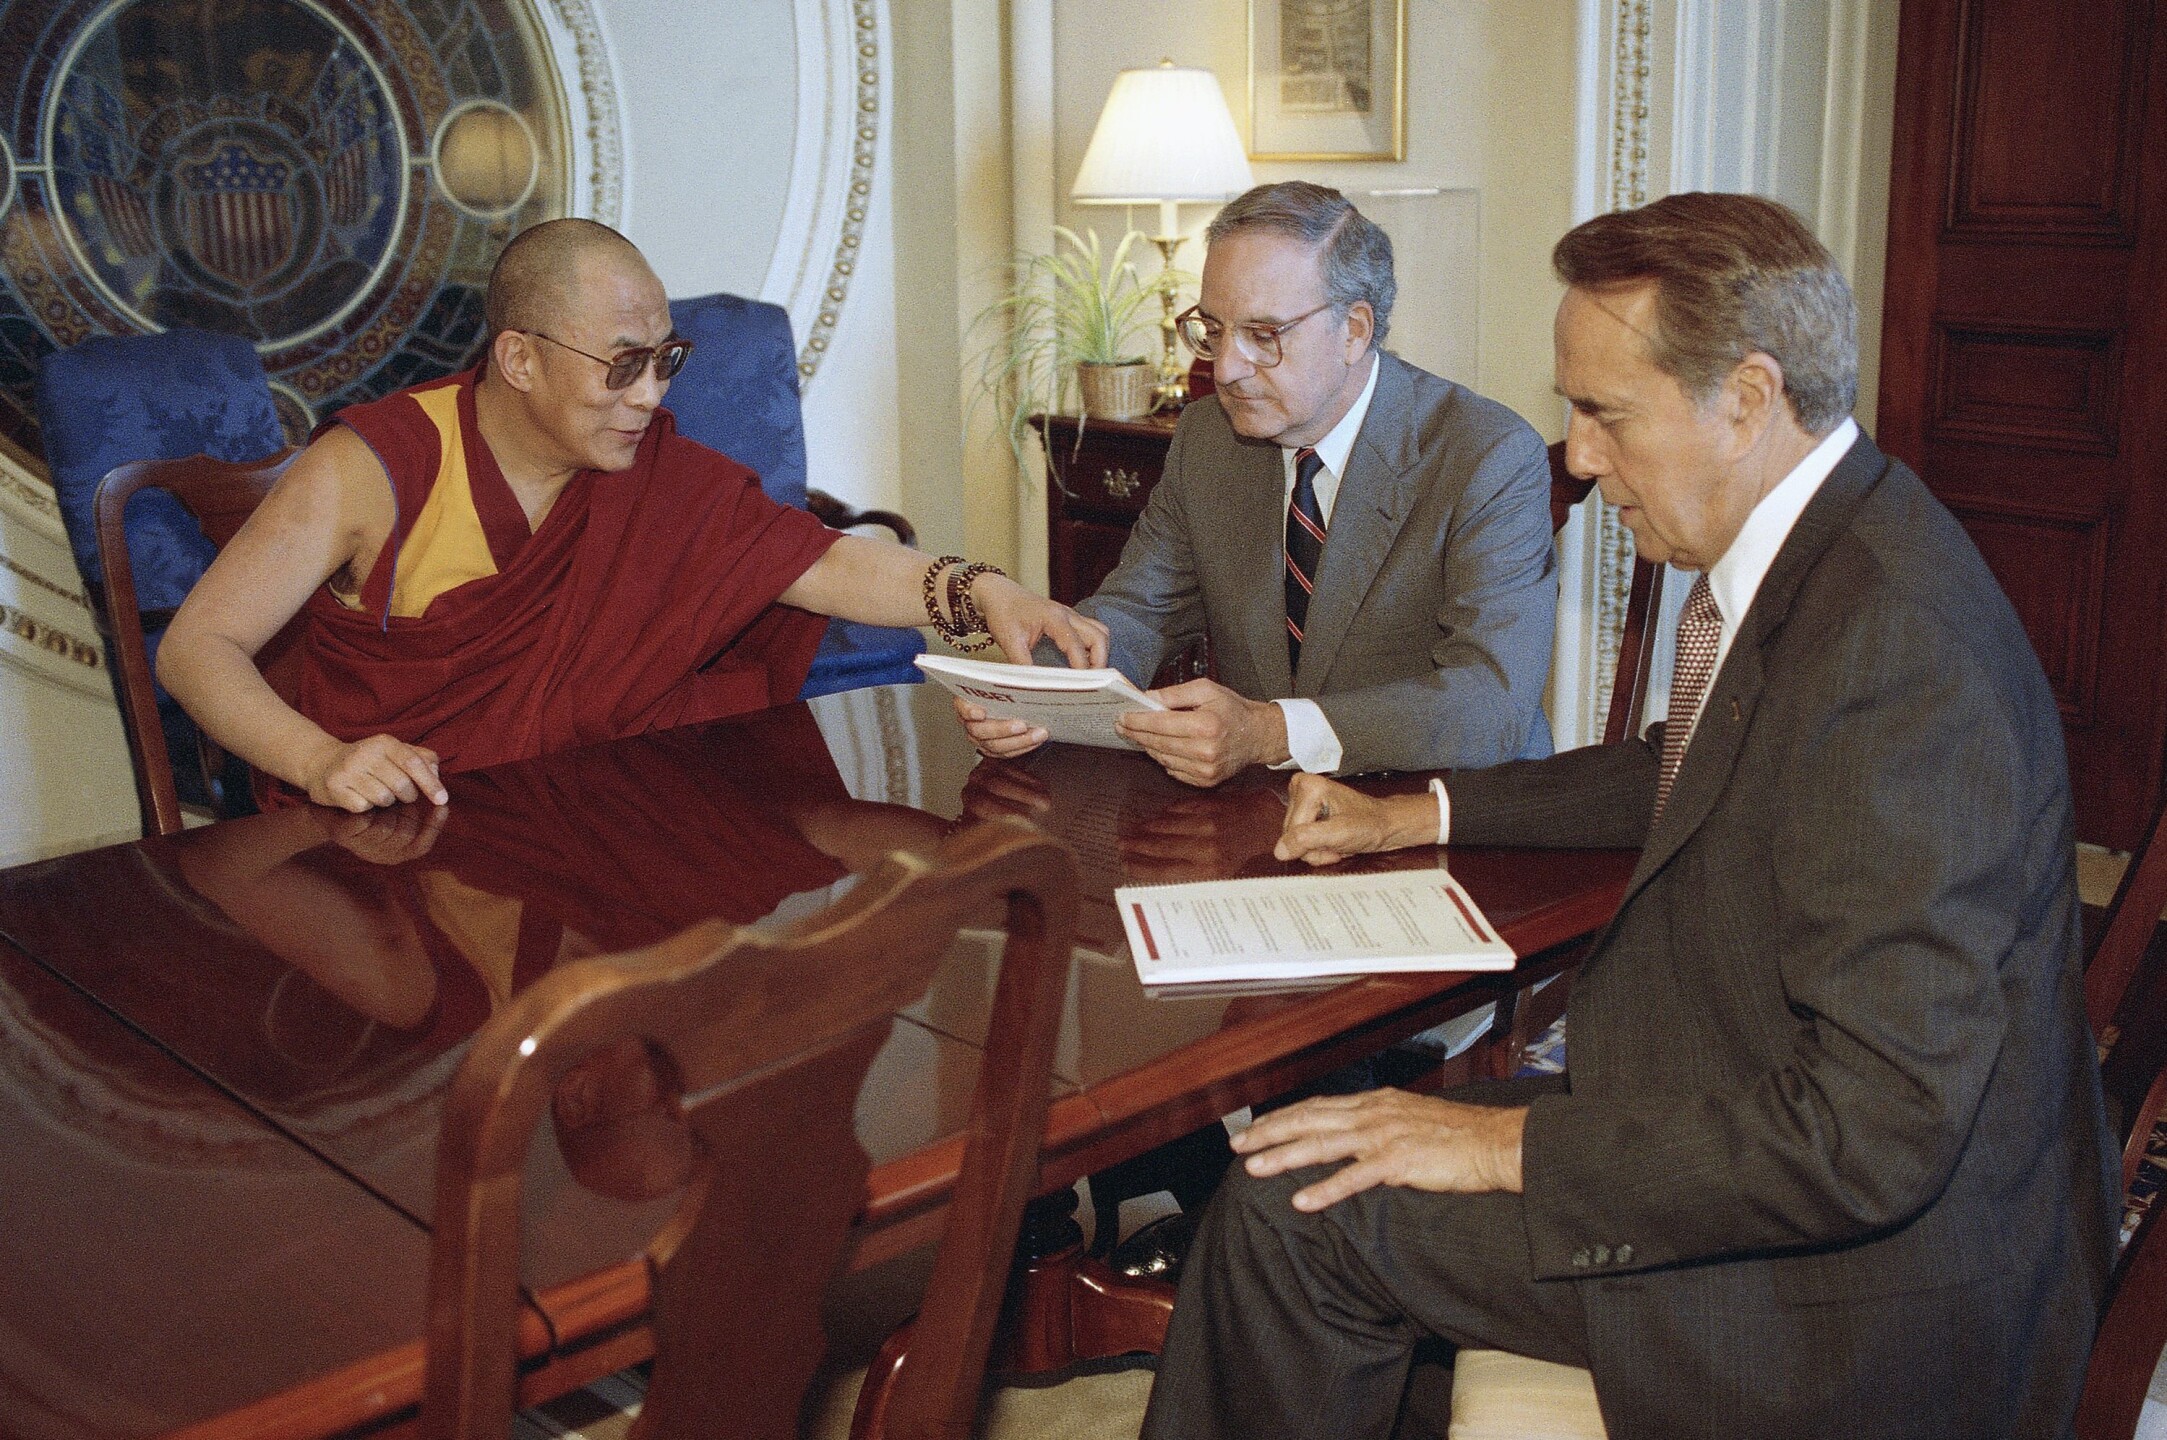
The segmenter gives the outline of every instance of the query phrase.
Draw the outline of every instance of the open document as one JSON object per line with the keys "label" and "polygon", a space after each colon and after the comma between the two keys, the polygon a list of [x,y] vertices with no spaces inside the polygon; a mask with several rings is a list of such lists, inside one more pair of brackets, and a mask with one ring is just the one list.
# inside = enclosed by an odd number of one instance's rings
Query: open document
{"label": "open document", "polygon": [[914,661],[920,669],[995,718],[1016,719],[1046,730],[1052,740],[1107,747],[1139,749],[1115,730],[1114,721],[1122,713],[1166,708],[1140,691],[1118,671],[1108,668],[1087,669],[1009,664],[924,654]]}
{"label": "open document", "polygon": [[1116,898],[1139,977],[1147,986],[1414,971],[1511,969],[1516,957],[1460,886],[1442,869],[1372,873],[1295,875],[1116,889]]}

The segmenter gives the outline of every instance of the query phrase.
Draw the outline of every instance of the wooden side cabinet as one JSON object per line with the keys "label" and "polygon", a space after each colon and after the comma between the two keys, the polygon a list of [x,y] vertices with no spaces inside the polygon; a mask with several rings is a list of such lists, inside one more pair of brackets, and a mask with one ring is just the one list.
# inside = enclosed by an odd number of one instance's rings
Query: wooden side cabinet
{"label": "wooden side cabinet", "polygon": [[1048,467],[1049,588],[1052,598],[1070,605],[1092,594],[1115,566],[1133,524],[1160,477],[1178,415],[1150,416],[1135,421],[1079,420],[1075,417],[1039,415],[1031,420],[1045,444]]}

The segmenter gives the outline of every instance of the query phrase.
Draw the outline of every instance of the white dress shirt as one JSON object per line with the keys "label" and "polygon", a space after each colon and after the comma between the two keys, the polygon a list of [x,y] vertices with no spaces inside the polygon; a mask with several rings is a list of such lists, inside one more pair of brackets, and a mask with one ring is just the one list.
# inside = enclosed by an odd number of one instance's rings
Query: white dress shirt
{"label": "white dress shirt", "polygon": [[[1800,515],[1860,435],[1855,421],[1847,417],[1756,504],[1732,542],[1706,573],[1710,591],[1721,617],[1715,666],[1702,698],[1711,693],[1743,618]],[[1439,844],[1447,843],[1450,830],[1450,797],[1441,779],[1430,783],[1439,804]],[[1697,723],[1698,713],[1691,717],[1666,716],[1665,727]]]}
{"label": "white dress shirt", "polygon": [[[1344,748],[1326,716],[1315,700],[1287,698],[1274,701],[1285,717],[1290,758],[1273,769],[1299,768],[1310,773],[1331,773],[1340,767]],[[1380,368],[1372,351],[1369,376],[1355,402],[1331,431],[1313,446],[1323,466],[1312,482],[1320,510],[1328,531],[1339,487],[1373,394]],[[1296,480],[1298,447],[1282,447],[1284,481],[1282,512],[1291,506]]]}

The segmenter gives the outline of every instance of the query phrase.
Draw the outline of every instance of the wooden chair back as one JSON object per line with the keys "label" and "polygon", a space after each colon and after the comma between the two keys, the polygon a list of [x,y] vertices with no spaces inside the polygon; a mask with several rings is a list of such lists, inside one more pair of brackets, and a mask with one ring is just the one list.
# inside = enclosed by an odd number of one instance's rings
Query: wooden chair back
{"label": "wooden chair back", "polygon": [[2118,1260],[2091,1354],[2074,1427],[2078,1440],[2133,1440],[2143,1411],[2150,1383],[2167,1342],[2167,1226],[2160,1223],[2167,1201],[2156,1199]]}
{"label": "wooden chair back", "polygon": [[562,1136],[665,1121],[685,1128],[683,1202],[650,1244],[657,1356],[636,1434],[654,1440],[712,1436],[795,1437],[802,1398],[823,1350],[819,1304],[864,1196],[868,1162],[854,1135],[852,1114],[864,1075],[900,1010],[922,995],[957,928],[1006,904],[1007,941],[960,1167],[928,1292],[887,1417],[891,1437],[968,1434],[1025,1202],[1035,1183],[1076,901],[1073,860],[1060,844],[1018,820],[998,820],[952,837],[933,860],[896,854],[829,911],[762,933],[708,921],[652,948],[564,964],[522,993],[480,1032],[448,1089],[438,1159],[422,1434],[439,1439],[506,1435],[515,1397],[514,1323],[520,1307],[520,1190],[530,1139],[546,1113]]}
{"label": "wooden chair back", "polygon": [[[2122,1145],[2121,1193],[2127,1201],[2167,1100],[2167,944],[2160,921],[2167,894],[2167,804],[2154,814],[2108,907],[2105,922],[2085,959],[2086,1008],[2102,1052],[2101,1078],[2115,1132]],[[2135,1432],[2154,1373],[2167,1342],[2167,1227],[2159,1224],[2167,1200],[2156,1195],[2118,1260],[2094,1345],[2075,1428],[2082,1440],[2128,1440]]]}
{"label": "wooden chair back", "polygon": [[[1647,704],[1653,653],[1653,628],[1660,610],[1665,567],[1635,559],[1602,743],[1616,744],[1636,734]],[[1574,476],[1566,466],[1563,441],[1548,446],[1551,481],[1550,505],[1554,531],[1563,528],[1572,511],[1594,488],[1594,482]]]}
{"label": "wooden chair back", "polygon": [[[2167,1226],[2160,1223],[2167,1210],[2167,1193],[2156,1193],[2114,1267],[2088,1367],[2075,1427],[2080,1440],[2129,1440],[2135,1433],[2155,1371],[2167,1346]],[[2145,984],[2131,993],[2132,1007],[2123,1011],[2120,1036],[2104,1062],[2102,1076],[2123,1146],[2121,1195],[2126,1199],[2167,1101],[2167,976],[2161,975],[2155,949]]]}
{"label": "wooden chair back", "polygon": [[2087,1015],[2104,1051],[2114,1049],[2113,1022],[2153,943],[2167,899],[2167,803],[2153,815],[2108,907],[2106,921],[2086,959],[2085,978]]}
{"label": "wooden chair back", "polygon": [[[98,484],[93,501],[97,545],[105,573],[100,617],[110,638],[124,722],[146,834],[170,835],[181,831],[184,822],[168,749],[160,720],[145,638],[145,614],[140,610],[123,521],[129,499],[145,488],[170,491],[195,518],[215,547],[224,548],[300,451],[291,449],[258,462],[232,463],[200,455],[183,459],[133,462],[113,468]],[[150,616],[153,624],[163,624],[171,615]]]}

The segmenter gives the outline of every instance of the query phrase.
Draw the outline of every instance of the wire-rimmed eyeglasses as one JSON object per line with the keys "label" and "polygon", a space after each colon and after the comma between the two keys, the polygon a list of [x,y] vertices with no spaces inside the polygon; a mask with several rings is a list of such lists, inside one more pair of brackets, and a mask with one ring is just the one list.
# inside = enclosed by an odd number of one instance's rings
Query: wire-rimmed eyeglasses
{"label": "wire-rimmed eyeglasses", "polygon": [[[1307,312],[1274,325],[1245,324],[1232,327],[1234,349],[1246,352],[1252,363],[1261,368],[1276,366],[1283,357],[1283,335],[1308,319],[1334,306],[1328,301]],[[1229,328],[1216,319],[1205,316],[1197,306],[1192,306],[1175,319],[1183,340],[1197,357],[1209,361],[1219,358]]]}

